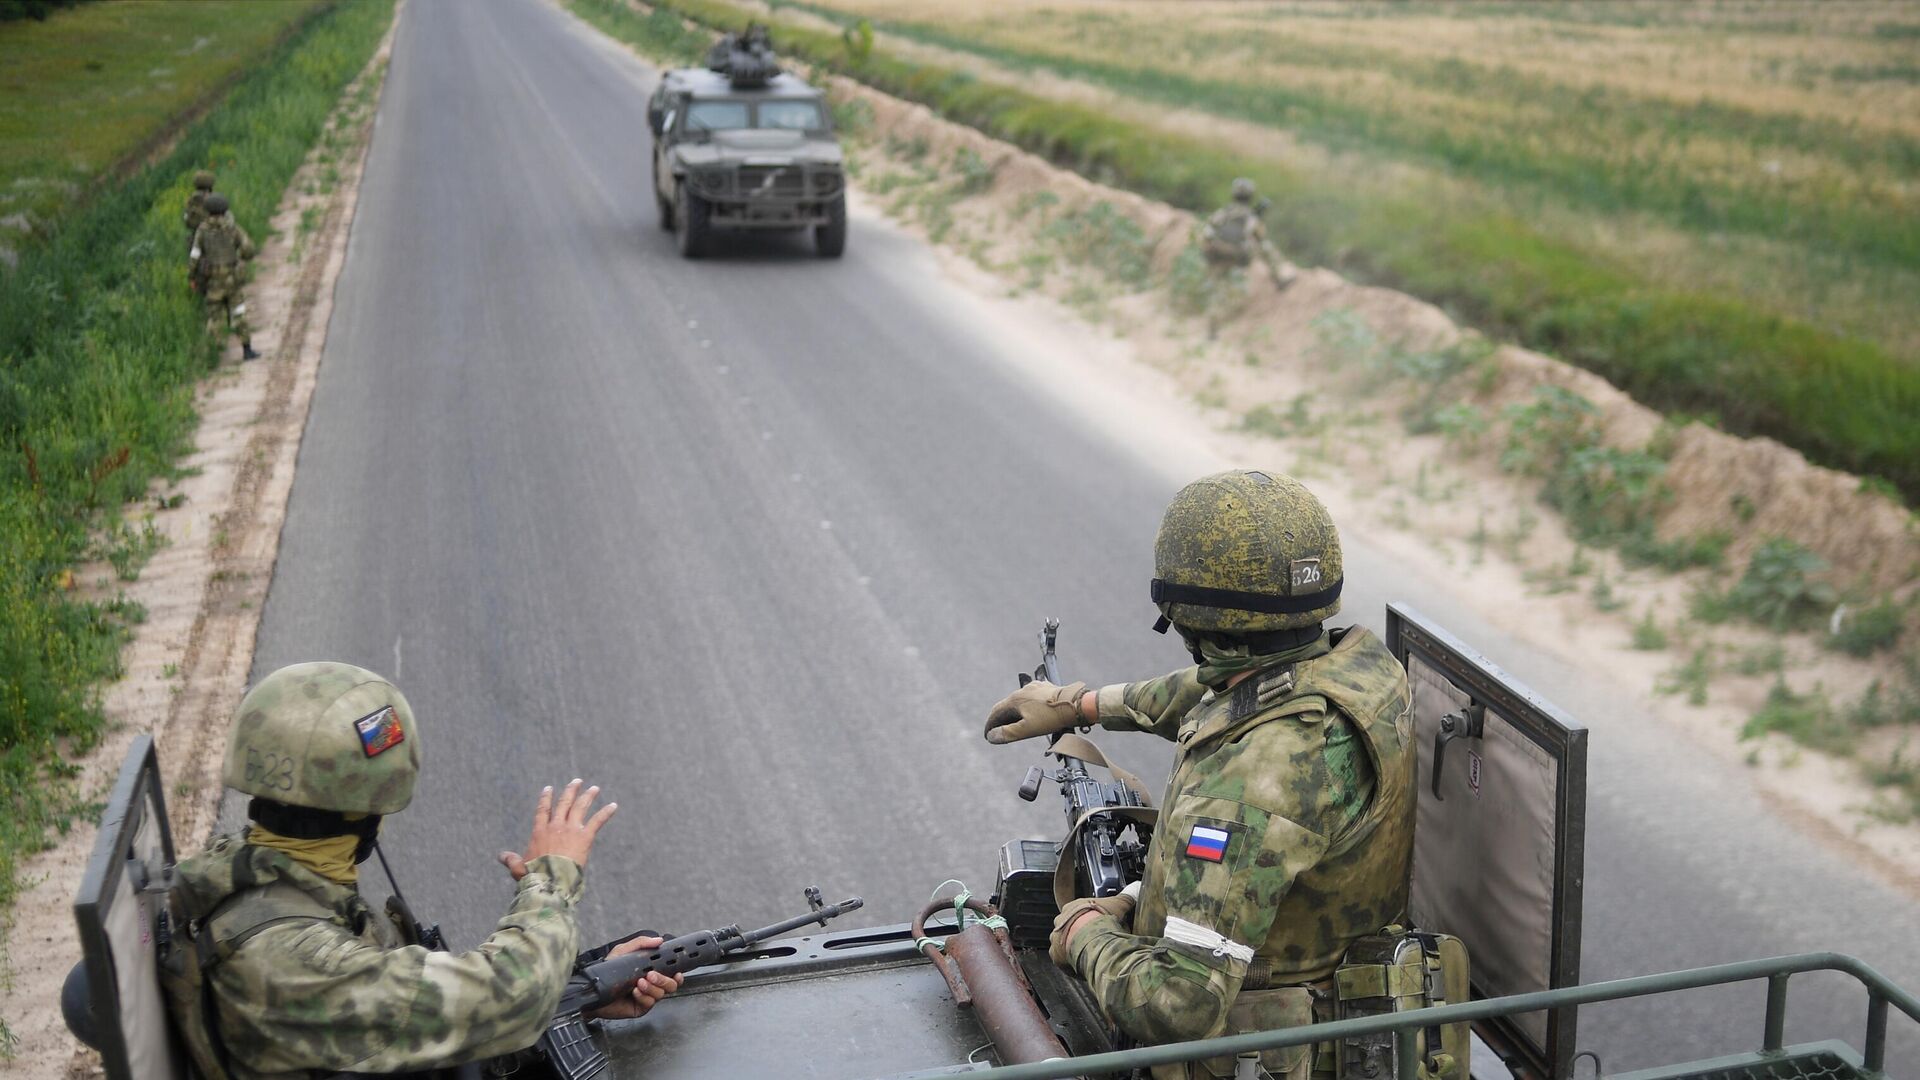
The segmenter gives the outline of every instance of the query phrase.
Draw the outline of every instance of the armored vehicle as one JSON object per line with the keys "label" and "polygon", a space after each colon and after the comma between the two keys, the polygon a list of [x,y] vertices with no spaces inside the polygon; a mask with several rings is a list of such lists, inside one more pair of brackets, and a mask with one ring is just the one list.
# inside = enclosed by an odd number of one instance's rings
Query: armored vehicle
{"label": "armored vehicle", "polygon": [[[458,1077],[660,1080],[767,1078],[906,1080],[965,1074],[982,1080],[1135,1077],[1154,1064],[1206,1060],[1213,1075],[1261,1080],[1258,1051],[1313,1044],[1327,1047],[1342,1080],[1564,1080],[1597,1075],[1620,1080],[1881,1080],[1918,1075],[1888,1053],[1892,1010],[1920,1023],[1920,1001],[1852,956],[1803,954],[1587,984],[1579,979],[1588,731],[1416,611],[1395,604],[1387,610],[1386,644],[1409,670],[1419,783],[1410,922],[1422,932],[1455,936],[1470,952],[1470,986],[1445,984],[1419,954],[1349,956],[1341,970],[1338,1019],[1313,1025],[1153,1047],[1124,1047],[1083,985],[1048,960],[1047,935],[1060,898],[1119,887],[1105,878],[1154,827],[1149,807],[1119,770],[1110,784],[1090,774],[1101,758],[1087,739],[1064,735],[1017,790],[1026,799],[1056,781],[1074,825],[1065,836],[1006,841],[990,901],[960,889],[916,912],[890,912],[891,925],[779,935],[860,908],[857,898],[829,907],[809,889],[809,911],[763,931],[707,930],[666,942],[647,963],[690,972],[682,989],[639,1020],[582,1024],[579,1001],[616,960],[585,953],[548,1036],[531,1052],[458,1070]],[[167,924],[168,881],[174,854],[151,740],[137,741],[104,812],[99,839],[74,905],[84,954],[63,999],[70,1026],[102,1055],[108,1080],[187,1080],[192,1077],[158,983],[182,927]],[[1708,1058],[1617,1074],[1577,1048],[1580,1006],[1734,983],[1765,984],[1757,1047],[1699,1047]],[[1790,978],[1816,970],[1846,974],[1867,990],[1862,1041],[1785,1042]],[[1043,634],[1042,676],[1056,674],[1052,623]],[[1404,1005],[1409,988],[1431,1005]]]}
{"label": "armored vehicle", "polygon": [[823,257],[839,257],[845,249],[847,226],[843,154],[831,127],[831,115],[821,92],[791,74],[779,71],[765,51],[717,47],[712,68],[668,71],[648,102],[648,120],[654,135],[653,180],[661,227],[674,231],[681,254],[692,259],[707,253],[714,230],[812,230],[816,251]]}

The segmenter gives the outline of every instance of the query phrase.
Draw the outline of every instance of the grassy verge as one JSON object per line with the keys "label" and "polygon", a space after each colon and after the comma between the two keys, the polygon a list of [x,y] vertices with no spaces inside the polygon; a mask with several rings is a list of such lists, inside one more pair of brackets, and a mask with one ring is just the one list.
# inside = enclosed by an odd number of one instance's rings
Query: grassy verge
{"label": "grassy verge", "polygon": [[[1541,231],[1518,213],[1472,206],[1440,206],[1416,193],[1376,195],[1317,177],[1270,157],[1237,152],[1229,142],[1148,128],[1085,105],[1055,99],[939,65],[907,62],[880,49],[855,48],[843,35],[781,22],[777,36],[782,49],[1023,147],[1102,182],[1117,184],[1198,212],[1216,204],[1232,176],[1249,175],[1277,197],[1271,224],[1291,252],[1307,262],[1332,265],[1361,280],[1393,286],[1435,302],[1488,333],[1539,348],[1602,374],[1652,407],[1714,417],[1731,432],[1777,437],[1822,464],[1886,478],[1913,500],[1920,490],[1920,365],[1903,362],[1872,342],[1840,335],[1727,296],[1660,286],[1623,264]],[[752,14],[724,0],[661,0],[656,9],[672,11],[717,29],[741,28]],[[604,18],[638,23],[647,17],[608,6]],[[1494,162],[1485,167],[1514,171],[1522,164]],[[1729,122],[1721,112],[1709,112],[1707,122]],[[1891,233],[1863,244],[1894,243]]]}
{"label": "grassy verge", "polygon": [[0,906],[12,900],[19,857],[40,847],[75,808],[68,758],[100,732],[96,684],[116,675],[125,625],[140,614],[126,605],[76,602],[68,593],[71,565],[90,554],[107,555],[132,572],[150,539],[124,521],[124,509],[191,444],[194,385],[218,359],[198,305],[184,285],[184,245],[178,215],[196,168],[215,167],[242,223],[257,238],[265,238],[273,210],[349,81],[364,67],[391,19],[393,0],[353,0],[328,9],[266,55],[226,99],[189,127],[169,155],[68,215],[51,238],[23,249],[17,270],[0,276]]}
{"label": "grassy verge", "polygon": [[55,13],[44,22],[29,20],[0,24],[0,72],[5,72],[0,108],[0,212],[14,226],[0,231],[0,246],[50,228],[70,201],[112,169],[162,138],[177,119],[220,90],[314,12],[320,0],[267,4],[225,0],[207,0],[192,4],[97,3]]}

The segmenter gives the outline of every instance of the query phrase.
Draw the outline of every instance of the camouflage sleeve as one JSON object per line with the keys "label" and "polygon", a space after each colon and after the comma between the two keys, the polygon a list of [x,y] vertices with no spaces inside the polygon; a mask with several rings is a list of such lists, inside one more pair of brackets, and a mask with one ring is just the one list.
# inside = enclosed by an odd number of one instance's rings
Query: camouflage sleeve
{"label": "camouflage sleeve", "polygon": [[[1198,780],[1163,809],[1150,858],[1163,860],[1165,931],[1157,939],[1130,934],[1111,919],[1092,920],[1071,943],[1069,963],[1083,976],[1111,1019],[1132,1037],[1151,1044],[1207,1037],[1220,1033],[1258,947],[1265,942],[1280,901],[1299,875],[1325,856],[1338,810],[1332,804],[1319,730],[1326,713],[1307,711],[1264,724],[1219,749],[1201,764]],[[1164,843],[1186,845],[1197,826],[1228,837],[1219,861],[1159,848]]]}
{"label": "camouflage sleeve", "polygon": [[1125,684],[1112,684],[1098,689],[1096,697],[1098,720],[1103,728],[1116,731],[1143,731],[1153,733],[1169,740],[1174,739],[1182,718],[1208,691],[1197,679],[1197,667],[1189,667],[1158,678]]}
{"label": "camouflage sleeve", "polygon": [[550,1021],[580,945],[573,910],[583,888],[583,872],[570,858],[547,856],[532,861],[512,904],[492,935],[476,949],[456,955],[417,947],[382,949],[330,923],[294,923],[261,931],[215,971],[223,1033],[231,1053],[250,1068],[269,1074],[314,1069],[378,1073],[411,1071],[477,1060],[530,1047]]}
{"label": "camouflage sleeve", "polygon": [[238,257],[243,260],[252,260],[255,256],[255,250],[254,243],[244,229],[235,224],[235,230],[238,236]]}
{"label": "camouflage sleeve", "polygon": [[194,230],[190,246],[190,257],[193,263],[197,265],[201,260],[201,254],[203,250],[202,243],[205,227],[204,223]]}
{"label": "camouflage sleeve", "polygon": [[1254,215],[1250,222],[1250,236],[1259,252],[1262,259],[1274,273],[1279,273],[1280,256],[1276,247],[1271,243],[1265,223],[1260,217]]}

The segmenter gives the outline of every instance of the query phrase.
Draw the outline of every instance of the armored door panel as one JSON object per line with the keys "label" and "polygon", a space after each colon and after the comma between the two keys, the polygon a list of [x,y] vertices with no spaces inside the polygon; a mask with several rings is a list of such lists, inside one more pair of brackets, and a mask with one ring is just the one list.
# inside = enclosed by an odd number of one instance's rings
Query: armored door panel
{"label": "armored door panel", "polygon": [[108,1080],[190,1080],[184,1054],[172,1033],[157,972],[156,937],[165,896],[145,888],[150,881],[157,884],[175,859],[156,758],[150,736],[141,736],[131,747],[100,822],[100,829],[74,905],[100,1050]]}
{"label": "armored door panel", "polygon": [[[1417,753],[1417,816],[1411,918],[1418,927],[1458,935],[1469,947],[1475,995],[1495,998],[1578,983],[1584,838],[1586,729],[1409,607],[1389,605],[1386,643],[1407,668],[1412,689]],[[1574,1008],[1504,1019],[1481,1033],[1502,1053],[1523,1061],[1530,1075],[1560,1080],[1571,1075],[1577,1022]]]}

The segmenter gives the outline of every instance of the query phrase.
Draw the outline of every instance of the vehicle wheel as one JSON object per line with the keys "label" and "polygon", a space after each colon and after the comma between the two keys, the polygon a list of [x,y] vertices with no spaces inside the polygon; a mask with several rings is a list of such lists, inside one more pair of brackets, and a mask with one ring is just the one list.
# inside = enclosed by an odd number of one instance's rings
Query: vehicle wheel
{"label": "vehicle wheel", "polygon": [[679,251],[685,258],[694,259],[704,255],[708,246],[710,230],[709,220],[710,205],[705,199],[687,192],[683,184],[679,189],[677,202],[674,208],[673,219]]}
{"label": "vehicle wheel", "polygon": [[814,227],[814,237],[817,254],[825,258],[838,258],[843,254],[847,235],[847,221],[845,197],[844,193],[835,197],[828,206],[828,223]]}

